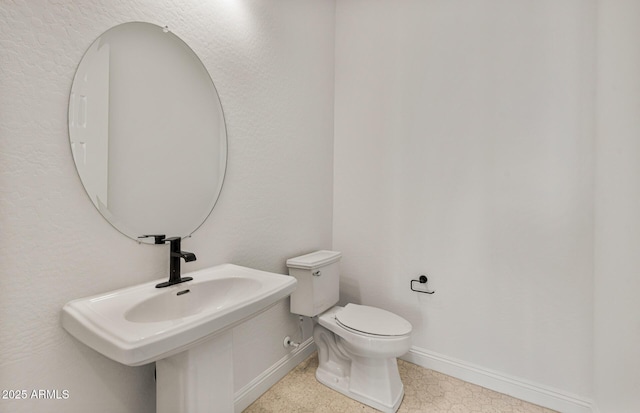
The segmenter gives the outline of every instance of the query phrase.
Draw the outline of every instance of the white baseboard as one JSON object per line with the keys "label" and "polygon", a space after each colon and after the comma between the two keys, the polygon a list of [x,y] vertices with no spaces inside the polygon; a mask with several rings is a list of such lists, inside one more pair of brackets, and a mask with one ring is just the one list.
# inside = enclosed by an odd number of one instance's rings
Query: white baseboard
{"label": "white baseboard", "polygon": [[268,369],[238,391],[234,394],[234,413],[240,413],[250,405],[294,368],[303,361],[315,351],[316,347],[312,337],[305,340],[296,351],[286,355]]}
{"label": "white baseboard", "polygon": [[494,371],[414,346],[401,359],[438,372],[526,401],[538,405],[564,413],[596,413],[591,400],[587,400],[571,394]]}

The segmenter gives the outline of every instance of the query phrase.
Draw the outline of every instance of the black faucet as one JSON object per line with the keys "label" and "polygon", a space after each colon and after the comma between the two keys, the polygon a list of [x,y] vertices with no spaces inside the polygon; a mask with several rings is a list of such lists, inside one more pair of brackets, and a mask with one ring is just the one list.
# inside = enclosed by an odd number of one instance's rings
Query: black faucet
{"label": "black faucet", "polygon": [[181,237],[177,237],[165,238],[165,235],[143,235],[138,238],[143,238],[154,237],[154,244],[163,244],[169,241],[170,245],[170,267],[169,280],[165,282],[157,284],[155,288],[162,288],[173,285],[192,280],[192,277],[181,277],[180,264],[180,260],[181,258],[188,262],[195,261],[197,257],[193,253],[181,250]]}

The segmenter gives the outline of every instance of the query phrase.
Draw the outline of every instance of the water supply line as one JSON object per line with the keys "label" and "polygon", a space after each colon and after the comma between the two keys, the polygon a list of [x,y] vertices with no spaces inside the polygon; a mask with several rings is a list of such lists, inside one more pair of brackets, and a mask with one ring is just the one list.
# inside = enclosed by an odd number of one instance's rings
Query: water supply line
{"label": "water supply line", "polygon": [[283,341],[283,347],[288,348],[292,347],[297,350],[304,338],[303,327],[303,323],[304,321],[303,316],[299,316],[299,327],[300,341],[298,342],[293,341],[290,336],[286,336]]}

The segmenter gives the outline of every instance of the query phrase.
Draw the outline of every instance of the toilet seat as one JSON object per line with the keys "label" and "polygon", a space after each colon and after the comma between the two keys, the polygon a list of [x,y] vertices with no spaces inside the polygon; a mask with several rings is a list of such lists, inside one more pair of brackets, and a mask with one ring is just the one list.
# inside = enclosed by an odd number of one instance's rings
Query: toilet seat
{"label": "toilet seat", "polygon": [[335,320],[341,327],[361,333],[377,336],[402,336],[409,335],[412,330],[411,324],[403,318],[393,313],[379,308],[349,303],[335,315]]}

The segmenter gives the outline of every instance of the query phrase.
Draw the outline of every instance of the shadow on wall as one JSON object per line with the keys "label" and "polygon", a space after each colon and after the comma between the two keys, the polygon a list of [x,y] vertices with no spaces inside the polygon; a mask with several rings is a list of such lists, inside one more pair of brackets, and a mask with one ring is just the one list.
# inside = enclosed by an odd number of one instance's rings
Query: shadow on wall
{"label": "shadow on wall", "polygon": [[341,277],[340,282],[340,300],[338,305],[343,306],[349,303],[362,304],[361,297],[360,284],[358,280],[356,279]]}

